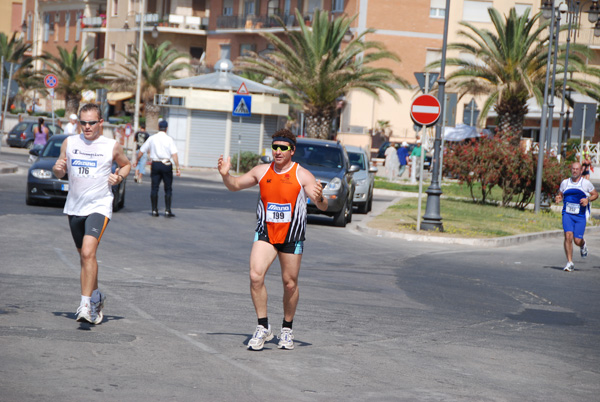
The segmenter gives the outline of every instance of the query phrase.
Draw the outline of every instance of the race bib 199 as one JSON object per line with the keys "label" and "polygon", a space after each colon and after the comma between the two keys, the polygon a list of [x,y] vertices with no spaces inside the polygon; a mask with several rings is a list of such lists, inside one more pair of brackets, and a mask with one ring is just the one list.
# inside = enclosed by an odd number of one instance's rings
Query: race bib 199
{"label": "race bib 199", "polygon": [[290,203],[285,204],[271,203],[267,203],[266,218],[266,222],[281,223],[287,223],[291,222],[292,214],[292,208]]}
{"label": "race bib 199", "polygon": [[570,214],[576,214],[576,215],[580,213],[580,204],[567,202],[566,205],[565,211]]}

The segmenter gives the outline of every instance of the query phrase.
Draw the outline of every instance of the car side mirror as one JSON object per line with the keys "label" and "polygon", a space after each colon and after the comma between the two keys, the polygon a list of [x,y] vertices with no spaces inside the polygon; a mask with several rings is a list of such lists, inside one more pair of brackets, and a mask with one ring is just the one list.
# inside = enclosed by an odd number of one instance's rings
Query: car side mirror
{"label": "car side mirror", "polygon": [[349,173],[354,173],[359,171],[360,169],[361,168],[357,165],[351,165],[349,169],[348,170]]}
{"label": "car side mirror", "polygon": [[40,151],[40,149],[38,148],[34,148],[29,150],[29,154],[34,156],[39,157]]}
{"label": "car side mirror", "polygon": [[260,161],[264,164],[270,163],[272,162],[272,158],[270,156],[264,155],[266,156],[261,156]]}
{"label": "car side mirror", "polygon": [[376,173],[378,172],[378,168],[374,166],[370,166],[368,170],[369,173]]}

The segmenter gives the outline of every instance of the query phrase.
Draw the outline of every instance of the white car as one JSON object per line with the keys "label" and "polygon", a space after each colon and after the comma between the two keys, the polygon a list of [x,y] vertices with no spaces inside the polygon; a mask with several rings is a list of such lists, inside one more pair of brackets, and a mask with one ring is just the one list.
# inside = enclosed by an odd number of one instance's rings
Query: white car
{"label": "white car", "polygon": [[351,165],[358,165],[361,169],[354,173],[353,177],[356,187],[353,200],[353,205],[358,206],[358,213],[368,213],[372,208],[373,193],[375,174],[378,170],[376,167],[371,166],[369,155],[367,151],[359,147],[347,145],[345,146]]}

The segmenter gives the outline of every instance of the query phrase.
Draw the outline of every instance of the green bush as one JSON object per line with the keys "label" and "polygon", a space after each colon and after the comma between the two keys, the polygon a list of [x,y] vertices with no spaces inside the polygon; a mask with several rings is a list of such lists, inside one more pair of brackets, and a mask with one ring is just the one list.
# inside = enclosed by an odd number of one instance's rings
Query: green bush
{"label": "green bush", "polygon": [[[240,156],[240,166],[239,171],[243,173],[247,172],[257,165],[260,160],[260,155],[254,153],[249,151],[243,151]],[[238,154],[237,153],[231,156],[232,169],[237,171]]]}
{"label": "green bush", "polygon": [[63,108],[55,110],[55,115],[61,118],[65,117],[65,110],[66,109]]}

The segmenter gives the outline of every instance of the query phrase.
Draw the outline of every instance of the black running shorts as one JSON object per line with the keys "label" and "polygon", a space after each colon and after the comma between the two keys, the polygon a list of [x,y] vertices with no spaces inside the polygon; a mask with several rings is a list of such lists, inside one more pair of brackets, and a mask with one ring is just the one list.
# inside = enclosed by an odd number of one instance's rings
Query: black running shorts
{"label": "black running shorts", "polygon": [[73,239],[77,248],[81,250],[83,243],[83,239],[86,234],[95,237],[100,242],[102,236],[109,222],[109,218],[99,213],[94,213],[88,216],[80,216],[68,215],[69,223]]}
{"label": "black running shorts", "polygon": [[[272,244],[278,252],[289,254],[294,254],[299,255],[303,254],[303,249],[304,241],[297,241],[295,242],[284,243],[278,244]],[[255,237],[254,241],[264,241],[270,244],[268,237],[255,231]]]}

